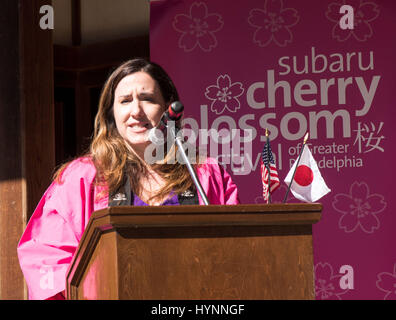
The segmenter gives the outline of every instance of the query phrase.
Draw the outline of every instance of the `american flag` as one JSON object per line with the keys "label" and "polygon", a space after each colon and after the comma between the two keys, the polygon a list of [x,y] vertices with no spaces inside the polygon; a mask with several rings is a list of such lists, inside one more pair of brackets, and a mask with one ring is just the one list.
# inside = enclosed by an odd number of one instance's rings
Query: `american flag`
{"label": "american flag", "polygon": [[[267,140],[264,146],[262,153],[261,170],[263,189],[263,197],[265,201],[269,202],[270,195],[280,186],[280,183],[277,170],[275,164],[268,137],[267,136]],[[268,179],[268,174],[270,171],[270,179]],[[267,187],[270,182],[270,188]]]}

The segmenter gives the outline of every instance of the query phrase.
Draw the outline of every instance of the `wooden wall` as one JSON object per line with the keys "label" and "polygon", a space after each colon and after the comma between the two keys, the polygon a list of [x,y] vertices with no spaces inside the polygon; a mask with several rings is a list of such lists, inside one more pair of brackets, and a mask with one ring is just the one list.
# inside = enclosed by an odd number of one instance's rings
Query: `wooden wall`
{"label": "wooden wall", "polygon": [[72,157],[80,154],[87,150],[93,130],[93,125],[102,86],[112,70],[126,60],[136,57],[142,57],[149,58],[149,36],[141,36],[104,42],[85,46],[54,46],[54,71],[56,112],[55,117],[57,125],[56,132],[57,142],[56,155],[56,163],[59,164]]}

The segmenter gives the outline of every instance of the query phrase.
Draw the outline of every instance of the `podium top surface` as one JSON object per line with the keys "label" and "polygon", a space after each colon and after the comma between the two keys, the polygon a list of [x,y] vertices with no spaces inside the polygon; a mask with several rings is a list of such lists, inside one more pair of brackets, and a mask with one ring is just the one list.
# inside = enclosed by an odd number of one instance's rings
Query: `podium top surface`
{"label": "podium top surface", "polygon": [[288,204],[257,204],[223,205],[190,205],[168,206],[122,206],[110,207],[94,212],[91,217],[92,223],[107,224],[115,226],[122,226],[122,225],[139,227],[150,226],[194,226],[211,225],[215,226],[226,225],[266,225],[299,224],[314,224],[320,220],[322,208],[322,204],[316,203],[290,203]]}

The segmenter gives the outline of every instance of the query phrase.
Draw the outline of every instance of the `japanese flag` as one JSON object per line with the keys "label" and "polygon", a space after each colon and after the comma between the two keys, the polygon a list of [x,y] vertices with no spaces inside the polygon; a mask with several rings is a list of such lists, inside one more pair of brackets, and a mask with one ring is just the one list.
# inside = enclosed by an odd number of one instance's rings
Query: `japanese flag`
{"label": "japanese flag", "polygon": [[[314,202],[318,200],[331,191],[327,186],[319,171],[317,164],[312,155],[307,145],[305,145],[304,149],[302,154],[290,189],[293,195],[298,199],[302,201],[309,202]],[[289,185],[293,175],[297,162],[295,161],[284,181],[288,185]]]}

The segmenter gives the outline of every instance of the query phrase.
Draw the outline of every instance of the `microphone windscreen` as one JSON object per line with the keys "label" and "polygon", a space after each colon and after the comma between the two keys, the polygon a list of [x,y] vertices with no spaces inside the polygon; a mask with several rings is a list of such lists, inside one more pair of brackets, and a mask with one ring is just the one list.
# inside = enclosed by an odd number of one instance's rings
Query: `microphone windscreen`
{"label": "microphone windscreen", "polygon": [[183,104],[179,101],[175,101],[169,106],[168,110],[169,116],[171,120],[178,120],[181,118],[184,108]]}
{"label": "microphone windscreen", "polygon": [[183,104],[179,101],[176,101],[171,104],[171,108],[173,112],[178,113],[182,112],[184,109],[184,108]]}

